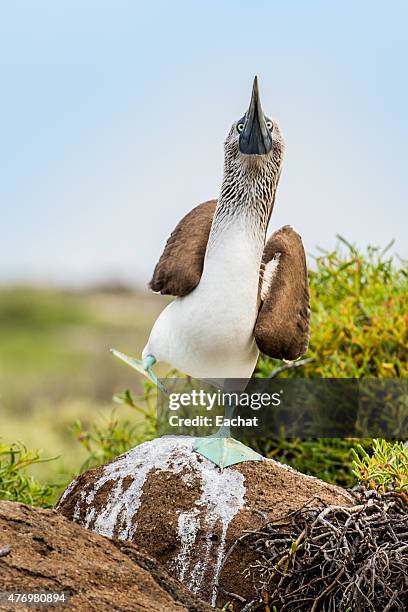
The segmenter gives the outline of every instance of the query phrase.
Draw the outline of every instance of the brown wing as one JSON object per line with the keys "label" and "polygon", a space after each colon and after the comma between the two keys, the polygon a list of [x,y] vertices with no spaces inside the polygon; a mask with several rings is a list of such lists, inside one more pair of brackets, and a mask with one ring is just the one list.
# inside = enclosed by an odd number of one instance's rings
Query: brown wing
{"label": "brown wing", "polygon": [[290,226],[284,226],[272,235],[265,246],[263,257],[261,292],[261,303],[254,331],[255,339],[260,350],[267,355],[275,358],[292,360],[296,359],[306,352],[309,340],[309,328],[310,318],[308,278],[305,254],[301,238]]}
{"label": "brown wing", "polygon": [[182,297],[191,292],[200,282],[208,239],[216,205],[216,200],[210,200],[199,205],[187,214],[178,224],[170,236],[162,254],[155,268],[149,287],[154,291],[163,294]]}

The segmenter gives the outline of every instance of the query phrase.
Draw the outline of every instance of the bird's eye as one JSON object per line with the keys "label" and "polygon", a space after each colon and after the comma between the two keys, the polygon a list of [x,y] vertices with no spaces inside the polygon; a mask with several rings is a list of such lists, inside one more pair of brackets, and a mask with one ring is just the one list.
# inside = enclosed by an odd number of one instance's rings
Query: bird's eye
{"label": "bird's eye", "polygon": [[237,127],[238,132],[242,132],[244,128],[244,124],[243,123],[239,123],[238,122]]}
{"label": "bird's eye", "polygon": [[267,121],[266,123],[266,127],[270,130],[272,130],[273,126],[273,123],[271,121]]}

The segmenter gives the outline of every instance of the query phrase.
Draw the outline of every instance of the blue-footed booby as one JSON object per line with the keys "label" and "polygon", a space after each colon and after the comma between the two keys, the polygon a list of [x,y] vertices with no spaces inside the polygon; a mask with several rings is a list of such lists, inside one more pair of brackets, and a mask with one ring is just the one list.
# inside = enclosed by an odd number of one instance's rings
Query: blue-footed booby
{"label": "blue-footed booby", "polygon": [[[297,359],[306,351],[309,337],[309,295],[306,260],[301,237],[289,226],[282,227],[266,241],[266,232],[273,208],[284,155],[284,142],[277,122],[264,114],[261,105],[257,77],[255,77],[249,108],[242,118],[234,122],[225,141],[224,172],[219,199],[199,204],[181,220],[171,234],[156,267],[149,285],[152,291],[176,297],[161,313],[154,324],[140,361],[117,351],[112,352],[160,385],[151,367],[160,360],[195,378],[204,380],[237,379],[249,380],[254,371],[260,351],[271,357],[289,360]],[[198,439],[196,450],[222,467],[247,460],[259,460],[262,456],[229,437],[229,428],[223,428],[218,436]]]}

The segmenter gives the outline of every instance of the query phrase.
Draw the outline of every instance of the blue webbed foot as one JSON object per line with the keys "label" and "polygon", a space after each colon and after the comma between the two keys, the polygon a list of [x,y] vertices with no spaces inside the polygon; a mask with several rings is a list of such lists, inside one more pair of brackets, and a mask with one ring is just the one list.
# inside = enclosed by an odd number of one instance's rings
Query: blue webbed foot
{"label": "blue webbed foot", "polygon": [[129,365],[140,373],[146,377],[158,387],[161,391],[166,392],[166,390],[153,371],[152,366],[156,363],[156,359],[153,355],[149,355],[145,358],[141,360],[127,355],[115,349],[110,349],[110,351],[113,355]]}
{"label": "blue webbed foot", "polygon": [[247,461],[259,461],[263,459],[262,455],[253,450],[240,442],[230,437],[216,435],[203,438],[198,438],[194,445],[194,450],[208,459],[217,465],[222,469],[229,466]]}

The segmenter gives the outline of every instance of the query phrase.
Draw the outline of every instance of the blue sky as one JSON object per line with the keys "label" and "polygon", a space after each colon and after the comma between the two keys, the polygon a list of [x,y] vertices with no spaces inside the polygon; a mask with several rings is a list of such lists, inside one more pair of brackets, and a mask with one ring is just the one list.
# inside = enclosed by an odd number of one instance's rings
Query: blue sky
{"label": "blue sky", "polygon": [[309,254],[317,247],[333,248],[337,232],[361,246],[387,243],[395,237],[395,251],[408,258],[407,228],[408,56],[408,4],[403,1],[284,2],[264,1],[189,1],[159,2],[68,0],[13,1],[0,4],[0,237],[0,282],[58,283],[67,286],[114,279],[139,284],[146,283],[168,234],[181,217],[197,203],[218,195],[222,175],[223,142],[231,123],[247,109],[254,73],[259,75],[264,110],[278,120],[286,141],[287,153],[270,230],[290,222],[302,235]]}

